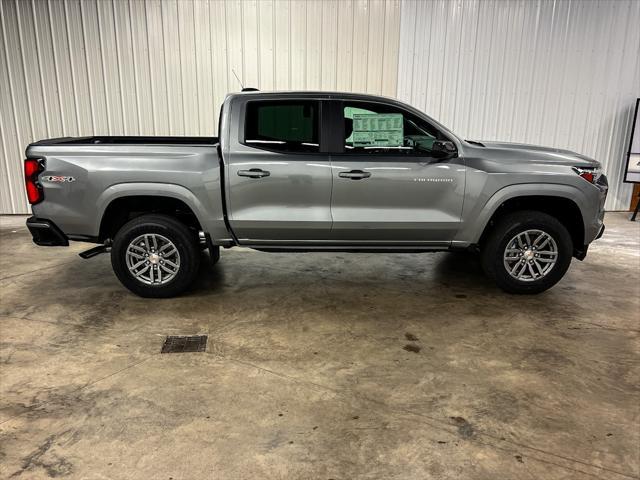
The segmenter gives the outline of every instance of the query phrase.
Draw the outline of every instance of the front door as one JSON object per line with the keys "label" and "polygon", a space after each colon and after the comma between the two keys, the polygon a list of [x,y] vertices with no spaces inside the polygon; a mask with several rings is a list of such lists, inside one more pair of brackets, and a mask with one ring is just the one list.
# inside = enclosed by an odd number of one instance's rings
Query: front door
{"label": "front door", "polygon": [[343,102],[344,144],[342,152],[332,156],[333,188],[331,207],[333,220],[332,239],[365,244],[377,244],[441,246],[449,244],[460,226],[465,184],[465,167],[462,160],[453,155],[445,156],[432,150],[433,142],[450,140],[427,121],[394,105],[374,102]]}
{"label": "front door", "polygon": [[330,201],[332,181],[329,155],[320,151],[320,134],[321,102],[317,100],[266,100],[258,98],[231,107],[243,109],[241,124],[237,126],[237,137],[232,133],[231,147],[225,158],[226,163],[228,210],[230,225],[241,244],[275,245],[328,239],[331,227]]}

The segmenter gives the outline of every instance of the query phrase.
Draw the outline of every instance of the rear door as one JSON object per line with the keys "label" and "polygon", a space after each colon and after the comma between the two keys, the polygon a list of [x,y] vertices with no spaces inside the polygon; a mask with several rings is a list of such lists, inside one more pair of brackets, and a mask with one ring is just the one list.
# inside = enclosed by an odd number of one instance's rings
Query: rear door
{"label": "rear door", "polygon": [[329,154],[324,151],[321,135],[322,99],[264,96],[248,94],[240,97],[232,106],[233,118],[239,120],[231,123],[228,150],[224,156],[226,164],[227,206],[230,224],[240,243],[258,245],[306,243],[329,238],[332,222],[330,210],[330,203],[332,180]]}
{"label": "rear door", "polygon": [[333,188],[331,208],[333,220],[332,239],[366,244],[423,245],[436,247],[448,245],[460,226],[465,184],[465,168],[462,160],[454,156],[446,158],[431,149],[435,141],[449,141],[445,135],[423,118],[398,106],[381,102],[345,101],[340,103],[343,136],[342,149],[332,156]]}

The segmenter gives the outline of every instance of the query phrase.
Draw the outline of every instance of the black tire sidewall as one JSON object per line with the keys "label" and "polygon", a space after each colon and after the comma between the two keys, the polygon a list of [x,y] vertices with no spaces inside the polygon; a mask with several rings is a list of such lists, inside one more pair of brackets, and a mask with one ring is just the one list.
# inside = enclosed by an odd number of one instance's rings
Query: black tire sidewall
{"label": "black tire sidewall", "polygon": [[[184,291],[193,281],[197,273],[199,261],[199,251],[196,243],[189,229],[183,224],[167,216],[159,215],[143,215],[132,220],[123,226],[116,235],[111,250],[111,261],[114,272],[123,285],[135,294],[144,297],[160,298],[174,296]],[[180,267],[177,274],[170,282],[162,285],[148,285],[139,281],[130,273],[126,264],[126,251],[131,241],[141,235],[151,233],[159,234],[169,239],[176,247],[180,256]]]}
{"label": "black tire sidewall", "polygon": [[218,263],[220,259],[220,247],[218,246],[208,247],[210,262],[212,266]]}
{"label": "black tire sidewall", "polygon": [[[494,279],[498,286],[509,293],[522,294],[528,294],[539,293],[550,288],[562,279],[571,263],[573,251],[573,243],[570,235],[566,228],[554,217],[540,212],[519,212],[507,216],[499,224],[490,237],[483,258],[483,266],[487,274]],[[558,258],[554,267],[545,277],[534,281],[525,282],[512,277],[504,266],[503,255],[508,242],[516,235],[527,230],[540,230],[550,235],[556,243],[558,248]]]}

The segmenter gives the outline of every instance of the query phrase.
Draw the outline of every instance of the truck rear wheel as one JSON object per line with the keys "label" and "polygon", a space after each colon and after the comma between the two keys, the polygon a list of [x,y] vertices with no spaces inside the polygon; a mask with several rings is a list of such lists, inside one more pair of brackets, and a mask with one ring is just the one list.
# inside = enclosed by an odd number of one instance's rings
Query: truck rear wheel
{"label": "truck rear wheel", "polygon": [[555,218],[542,212],[534,211],[519,211],[507,215],[501,219],[489,235],[481,250],[482,267],[486,274],[493,279],[500,288],[509,293],[524,294],[536,294],[551,288],[564,276],[571,262],[573,249],[572,239],[566,228]]}
{"label": "truck rear wheel", "polygon": [[124,225],[115,236],[111,251],[111,261],[115,274],[124,286],[134,293],[142,297],[163,298],[175,296],[183,292],[193,281],[197,275],[200,258],[200,253],[195,237],[185,225],[171,217],[158,214],[148,214],[133,219]]}

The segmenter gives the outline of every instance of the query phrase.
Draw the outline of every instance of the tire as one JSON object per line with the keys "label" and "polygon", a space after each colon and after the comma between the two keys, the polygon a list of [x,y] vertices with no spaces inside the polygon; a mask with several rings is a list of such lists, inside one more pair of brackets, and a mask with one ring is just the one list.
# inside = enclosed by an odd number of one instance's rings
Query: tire
{"label": "tire", "polygon": [[210,265],[213,266],[219,262],[220,258],[220,247],[218,246],[210,246],[208,248]]}
{"label": "tire", "polygon": [[[570,265],[573,252],[573,244],[571,236],[568,231],[556,218],[542,212],[534,211],[518,211],[504,216],[490,233],[481,248],[481,261],[484,272],[505,292],[517,294],[536,294],[551,288],[563,277]],[[528,234],[531,244],[523,248]],[[533,248],[536,244],[543,245],[544,250]],[[513,276],[509,270],[515,270]],[[551,265],[553,258],[556,262]],[[509,252],[505,251],[509,245]],[[549,240],[543,234],[549,236]]]}
{"label": "tire", "polygon": [[[157,214],[148,214],[133,219],[120,228],[115,236],[111,251],[111,261],[114,272],[122,284],[132,292],[142,297],[157,298],[166,298],[178,295],[189,287],[197,275],[200,259],[200,252],[197,241],[193,234],[184,224],[169,216]],[[138,262],[143,262],[138,268]]]}

